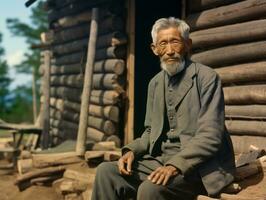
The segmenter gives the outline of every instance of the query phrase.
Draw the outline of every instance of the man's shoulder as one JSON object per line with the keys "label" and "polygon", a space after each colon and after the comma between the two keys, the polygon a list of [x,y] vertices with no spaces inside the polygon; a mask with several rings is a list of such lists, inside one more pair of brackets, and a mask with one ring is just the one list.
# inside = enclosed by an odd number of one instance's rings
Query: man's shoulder
{"label": "man's shoulder", "polygon": [[219,77],[215,70],[212,68],[200,63],[194,62],[192,60],[192,65],[194,65],[196,74],[197,74],[198,78],[207,80],[210,79],[215,79]]}
{"label": "man's shoulder", "polygon": [[152,79],[150,80],[149,85],[150,86],[152,86],[153,85],[161,79],[162,79],[164,75],[164,71],[162,69],[161,71],[154,75]]}

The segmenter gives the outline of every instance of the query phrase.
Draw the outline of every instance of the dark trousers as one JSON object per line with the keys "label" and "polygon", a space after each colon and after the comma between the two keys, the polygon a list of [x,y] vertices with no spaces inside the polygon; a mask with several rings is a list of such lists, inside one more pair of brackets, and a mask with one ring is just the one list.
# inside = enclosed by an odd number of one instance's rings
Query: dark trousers
{"label": "dark trousers", "polygon": [[151,181],[147,180],[147,176],[153,171],[157,168],[163,165],[159,160],[155,158],[150,157],[133,163],[132,171],[133,171],[131,176],[127,176],[119,174],[117,162],[106,162],[102,163],[98,166],[95,180],[92,195],[92,200],[124,200],[128,199],[147,200],[192,200],[199,194],[205,194],[206,192],[201,181],[200,177],[195,174],[195,173],[185,177],[183,175],[179,175],[171,178],[166,186],[158,185],[152,183]]}

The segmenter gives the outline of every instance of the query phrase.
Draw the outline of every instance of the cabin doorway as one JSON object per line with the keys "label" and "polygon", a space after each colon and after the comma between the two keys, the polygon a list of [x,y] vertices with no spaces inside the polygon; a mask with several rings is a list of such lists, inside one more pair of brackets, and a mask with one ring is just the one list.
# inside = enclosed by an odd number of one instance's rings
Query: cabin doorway
{"label": "cabin doorway", "polygon": [[144,130],[144,124],[146,108],[147,90],[148,84],[150,80],[154,75],[160,71],[159,59],[153,54],[150,48],[150,45],[152,41],[150,33],[153,23],[159,18],[172,16],[176,17],[181,18],[181,1],[177,0],[151,1],[135,0],[135,79],[134,112],[134,138],[140,137]]}

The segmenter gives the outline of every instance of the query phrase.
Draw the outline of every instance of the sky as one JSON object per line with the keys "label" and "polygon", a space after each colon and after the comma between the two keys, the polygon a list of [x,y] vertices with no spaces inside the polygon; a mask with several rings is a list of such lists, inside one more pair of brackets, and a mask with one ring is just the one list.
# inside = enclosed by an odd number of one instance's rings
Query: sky
{"label": "sky", "polygon": [[24,4],[27,0],[7,0],[3,1],[0,7],[0,32],[1,32],[3,36],[3,40],[1,44],[5,50],[5,57],[10,67],[9,72],[10,75],[13,80],[13,81],[10,88],[12,89],[19,85],[32,82],[31,81],[31,76],[27,75],[19,74],[16,73],[14,68],[13,66],[19,63],[23,60],[24,56],[24,53],[28,52],[27,51],[28,47],[24,39],[20,37],[16,37],[11,34],[7,28],[6,21],[7,18],[18,18],[23,22],[30,23],[30,19],[29,17],[31,13],[30,8],[26,8]]}

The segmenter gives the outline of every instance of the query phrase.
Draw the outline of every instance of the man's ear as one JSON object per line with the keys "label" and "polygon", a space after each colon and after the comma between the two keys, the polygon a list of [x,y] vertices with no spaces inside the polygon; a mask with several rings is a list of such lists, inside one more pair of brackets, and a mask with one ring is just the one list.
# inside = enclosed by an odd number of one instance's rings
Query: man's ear
{"label": "man's ear", "polygon": [[158,51],[156,47],[152,42],[150,46],[153,52],[157,57],[158,55]]}

